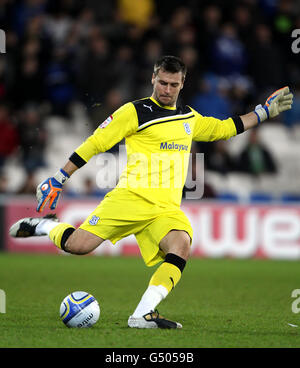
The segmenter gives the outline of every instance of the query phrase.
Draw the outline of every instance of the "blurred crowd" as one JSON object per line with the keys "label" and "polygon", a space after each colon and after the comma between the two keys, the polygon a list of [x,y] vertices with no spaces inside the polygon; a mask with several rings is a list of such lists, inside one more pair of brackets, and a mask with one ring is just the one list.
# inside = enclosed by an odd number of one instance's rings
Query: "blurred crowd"
{"label": "blurred crowd", "polygon": [[[74,103],[81,103],[85,108],[92,128],[96,128],[104,119],[125,102],[151,95],[152,90],[150,81],[154,62],[163,54],[179,55],[188,67],[187,78],[179,102],[191,105],[203,115],[214,116],[221,119],[251,111],[259,103],[263,103],[270,92],[283,86],[290,85],[295,97],[293,109],[282,116],[281,123],[289,128],[300,123],[300,80],[299,55],[292,52],[292,31],[300,27],[300,2],[291,0],[244,0],[238,1],[160,0],[26,0],[20,1],[0,0],[0,24],[6,35],[6,53],[0,55],[0,173],[7,159],[16,152],[28,174],[28,181],[33,183],[35,170],[48,164],[44,154],[47,143],[47,131],[44,125],[45,119],[52,115],[60,116],[71,123],[71,110]],[[209,169],[224,172],[230,170],[243,171],[247,170],[256,174],[265,170],[277,171],[271,155],[263,146],[260,150],[254,133],[241,158],[243,163],[229,157],[223,143],[196,146],[198,150],[207,153],[207,165]],[[3,174],[0,180],[0,192],[8,191]]]}

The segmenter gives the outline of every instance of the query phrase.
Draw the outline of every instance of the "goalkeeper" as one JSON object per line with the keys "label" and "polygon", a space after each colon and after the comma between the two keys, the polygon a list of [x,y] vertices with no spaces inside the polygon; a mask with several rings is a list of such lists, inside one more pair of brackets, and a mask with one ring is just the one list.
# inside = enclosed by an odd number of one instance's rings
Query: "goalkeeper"
{"label": "goalkeeper", "polygon": [[177,100],[184,83],[186,75],[186,67],[179,58],[172,56],[164,56],[155,63],[151,81],[153,86],[153,94],[149,97],[127,103],[114,112],[71,155],[65,164],[54,176],[47,179],[37,187],[38,213],[42,212],[48,200],[51,211],[55,209],[64,185],[74,173],[89,161],[91,157],[108,150],[125,137],[127,153],[127,165],[121,175],[117,187],[110,191],[77,230],[70,224],[59,222],[55,215],[21,219],[9,228],[12,237],[48,236],[59,249],[74,254],[86,254],[91,252],[107,239],[114,243],[131,234],[135,235],[143,260],[147,266],[153,266],[158,264],[140,301],[128,320],[128,326],[135,328],[182,328],[181,324],[162,317],[155,308],[167,296],[180,280],[190,253],[193,231],[189,221],[180,208],[183,187],[187,173],[187,167],[192,141],[205,141],[226,140],[278,115],[283,111],[291,109],[293,96],[288,87],[277,90],[267,99],[264,105],[258,105],[253,112],[223,120],[203,116],[189,106],[177,107]]}

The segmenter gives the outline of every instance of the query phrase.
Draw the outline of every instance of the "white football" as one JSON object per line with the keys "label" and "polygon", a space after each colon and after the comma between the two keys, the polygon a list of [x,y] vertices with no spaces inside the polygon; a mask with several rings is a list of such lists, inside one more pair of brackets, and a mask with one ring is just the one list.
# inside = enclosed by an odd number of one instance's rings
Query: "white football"
{"label": "white football", "polygon": [[64,298],[60,306],[60,317],[64,324],[68,327],[86,328],[94,325],[98,320],[100,316],[100,307],[98,301],[90,294],[86,292],[82,291],[75,291],[70,294]]}

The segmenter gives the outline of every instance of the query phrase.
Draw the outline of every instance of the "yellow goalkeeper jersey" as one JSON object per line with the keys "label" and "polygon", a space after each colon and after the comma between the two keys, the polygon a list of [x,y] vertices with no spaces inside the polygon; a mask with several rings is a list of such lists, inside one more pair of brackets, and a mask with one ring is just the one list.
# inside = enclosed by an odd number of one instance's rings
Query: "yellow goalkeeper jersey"
{"label": "yellow goalkeeper jersey", "polygon": [[114,191],[125,189],[134,193],[151,203],[164,207],[180,206],[182,195],[182,189],[185,183],[188,167],[189,157],[192,141],[205,141],[226,140],[239,133],[243,132],[244,128],[240,117],[229,118],[225,120],[221,120],[211,117],[205,117],[189,106],[181,107],[169,107],[160,105],[156,100],[151,97],[127,103],[113,113],[75,150],[70,159],[76,166],[81,167],[93,156],[106,151],[125,138],[127,154],[127,164]]}

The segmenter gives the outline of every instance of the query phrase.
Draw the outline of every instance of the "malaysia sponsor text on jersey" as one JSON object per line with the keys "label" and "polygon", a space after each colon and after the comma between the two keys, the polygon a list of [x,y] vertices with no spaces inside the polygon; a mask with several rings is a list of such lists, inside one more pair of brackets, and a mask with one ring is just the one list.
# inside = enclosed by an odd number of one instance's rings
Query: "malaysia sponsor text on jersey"
{"label": "malaysia sponsor text on jersey", "polygon": [[173,150],[184,151],[188,151],[188,145],[176,144],[173,142],[161,142],[160,145],[160,149],[163,150]]}

